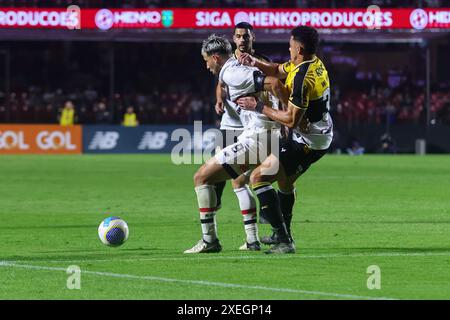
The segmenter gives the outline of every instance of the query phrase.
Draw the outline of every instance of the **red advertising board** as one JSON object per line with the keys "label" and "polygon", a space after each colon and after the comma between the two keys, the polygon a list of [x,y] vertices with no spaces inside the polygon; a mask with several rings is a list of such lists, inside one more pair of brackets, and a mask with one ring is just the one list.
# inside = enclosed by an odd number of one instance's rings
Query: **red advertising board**
{"label": "red advertising board", "polygon": [[71,126],[47,125],[0,125],[0,155],[3,154],[80,154],[82,150],[82,128],[78,125]]}
{"label": "red advertising board", "polygon": [[409,29],[421,30],[434,28],[439,29],[450,29],[450,8],[431,8],[421,9],[409,8],[395,9],[374,7],[369,9],[360,8],[332,9],[210,9],[153,8],[133,9],[77,9],[76,5],[66,9],[6,8],[0,8],[0,28],[33,28],[56,29],[66,28],[73,29],[95,29],[99,30],[145,28],[229,28],[242,21],[249,22],[256,28],[285,28],[289,29],[299,25],[309,25],[317,28],[340,29]]}

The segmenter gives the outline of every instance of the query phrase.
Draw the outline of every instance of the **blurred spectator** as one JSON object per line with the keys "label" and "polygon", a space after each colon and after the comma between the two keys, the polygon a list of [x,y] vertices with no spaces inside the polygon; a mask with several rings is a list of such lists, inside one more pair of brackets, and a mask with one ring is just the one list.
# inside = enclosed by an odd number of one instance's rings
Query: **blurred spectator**
{"label": "blurred spectator", "polygon": [[75,111],[73,103],[70,101],[66,101],[64,108],[63,108],[59,117],[59,124],[62,126],[70,126],[74,124],[75,122]]}
{"label": "blurred spectator", "polygon": [[191,115],[192,121],[201,120],[202,120],[202,116],[204,107],[203,101],[197,96],[193,98],[190,104]]}
{"label": "blurred spectator", "polygon": [[96,109],[94,109],[95,113],[95,123],[102,124],[109,124],[111,120],[111,116],[109,111],[107,110],[106,105],[104,102],[99,102]]}
{"label": "blurred spectator", "polygon": [[124,114],[123,123],[122,121],[123,126],[130,127],[134,127],[138,126],[139,123],[138,122],[136,113],[134,112],[134,108],[131,106],[130,105],[127,109],[126,113]]}
{"label": "blurred spectator", "polygon": [[350,155],[363,155],[365,150],[365,148],[361,146],[360,145],[357,141],[354,141],[349,149],[348,147],[347,149],[347,153]]}
{"label": "blurred spectator", "polygon": [[386,133],[382,135],[380,139],[381,146],[379,152],[382,153],[395,153],[397,152],[395,144],[390,134]]}

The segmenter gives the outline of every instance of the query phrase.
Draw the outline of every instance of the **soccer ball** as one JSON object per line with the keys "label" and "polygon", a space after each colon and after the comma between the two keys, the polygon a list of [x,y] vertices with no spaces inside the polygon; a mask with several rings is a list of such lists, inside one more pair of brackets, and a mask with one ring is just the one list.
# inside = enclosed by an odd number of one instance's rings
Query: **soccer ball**
{"label": "soccer ball", "polygon": [[123,244],[128,238],[129,234],[129,229],[127,223],[119,217],[108,217],[101,222],[98,228],[98,234],[100,239],[102,243],[108,246],[119,246]]}

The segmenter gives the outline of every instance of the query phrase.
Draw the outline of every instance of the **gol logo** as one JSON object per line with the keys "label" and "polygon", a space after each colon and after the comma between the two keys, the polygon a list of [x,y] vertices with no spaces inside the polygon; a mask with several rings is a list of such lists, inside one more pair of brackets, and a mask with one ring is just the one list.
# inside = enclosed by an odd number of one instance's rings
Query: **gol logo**
{"label": "gol logo", "polygon": [[7,149],[5,150],[14,149],[27,150],[31,147],[27,144],[25,142],[24,132],[20,131],[19,132],[7,130],[8,131],[1,132],[0,130],[0,149]]}
{"label": "gol logo", "polygon": [[70,132],[52,131],[54,132],[45,131],[41,131],[36,137],[36,143],[39,148],[43,150],[48,150],[52,149],[55,150],[63,148],[67,150],[75,150],[77,145],[72,144],[71,140],[71,136]]}
{"label": "gol logo", "polygon": [[[32,136],[28,135],[23,131],[4,130],[6,131],[0,131],[0,150],[19,150],[24,151],[31,150],[36,147],[41,150],[47,151],[48,150],[58,150],[63,149],[67,151],[77,150],[77,145],[72,142],[72,137],[71,132],[67,131],[66,132],[58,131],[50,131],[46,130],[40,131],[35,135],[35,141],[31,141],[33,140]],[[36,142],[34,144],[28,142]]]}

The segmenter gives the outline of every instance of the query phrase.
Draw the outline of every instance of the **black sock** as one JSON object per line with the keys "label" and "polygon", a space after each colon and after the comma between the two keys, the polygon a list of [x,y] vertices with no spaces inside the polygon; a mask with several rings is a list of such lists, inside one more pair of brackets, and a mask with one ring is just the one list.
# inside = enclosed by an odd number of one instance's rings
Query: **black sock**
{"label": "black sock", "polygon": [[295,201],[295,190],[293,190],[292,193],[284,193],[280,191],[278,191],[278,195],[280,202],[280,206],[281,210],[286,226],[288,233],[291,234],[291,224],[293,208]]}
{"label": "black sock", "polygon": [[216,184],[215,185],[215,189],[217,200],[217,207],[220,207],[221,205],[221,199],[223,192],[224,189],[226,184],[226,181],[223,181]]}
{"label": "black sock", "polygon": [[290,237],[287,231],[286,227],[280,207],[280,204],[277,193],[269,183],[265,184],[257,184],[257,187],[253,186],[253,190],[254,190],[259,200],[260,208],[260,216],[263,216],[269,222],[276,233],[280,242],[291,242]]}

